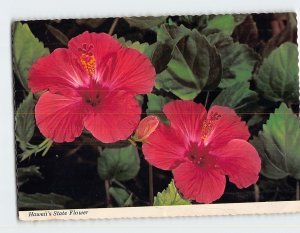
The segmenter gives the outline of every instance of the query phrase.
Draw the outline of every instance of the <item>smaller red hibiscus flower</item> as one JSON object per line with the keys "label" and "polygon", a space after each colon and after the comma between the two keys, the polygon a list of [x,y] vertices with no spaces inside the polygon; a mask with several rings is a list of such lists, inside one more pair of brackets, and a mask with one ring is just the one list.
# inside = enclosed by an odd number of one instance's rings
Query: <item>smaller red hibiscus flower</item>
{"label": "smaller red hibiscus flower", "polygon": [[261,162],[258,154],[254,147],[247,142],[250,135],[247,126],[236,114],[232,109],[220,106],[212,106],[207,114],[205,109],[201,104],[197,104],[192,101],[186,101],[176,100],[165,105],[163,110],[170,122],[170,127],[160,123],[157,129],[147,138],[147,143],[143,144],[143,150],[146,160],[151,164],[163,170],[172,170],[176,186],[185,198],[193,200],[203,203],[210,203],[220,198],[224,192],[226,180],[225,175],[228,175],[230,181],[235,184],[239,188],[245,188],[257,182],[259,172],[261,168]]}
{"label": "smaller red hibiscus flower", "polygon": [[103,142],[109,143],[128,138],[136,128],[140,119],[141,109],[134,97],[139,94],[145,94],[151,92],[155,78],[155,70],[150,61],[146,56],[136,50],[122,47],[120,43],[108,34],[102,33],[90,33],[86,32],[69,40],[68,49],[62,48],[54,50],[50,55],[40,58],[31,68],[29,74],[29,87],[33,93],[45,91],[39,99],[35,109],[35,115],[38,128],[44,136],[58,142],[70,142],[80,135],[85,127],[94,137]]}
{"label": "smaller red hibiscus flower", "polygon": [[158,117],[154,116],[147,116],[141,120],[137,128],[134,136],[133,137],[134,140],[136,141],[145,142],[145,141],[155,130],[159,124],[159,120]]}

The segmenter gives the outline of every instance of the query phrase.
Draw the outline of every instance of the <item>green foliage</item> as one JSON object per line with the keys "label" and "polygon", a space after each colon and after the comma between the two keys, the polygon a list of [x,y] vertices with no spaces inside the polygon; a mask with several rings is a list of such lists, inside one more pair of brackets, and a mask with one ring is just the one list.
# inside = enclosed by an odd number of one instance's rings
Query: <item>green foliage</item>
{"label": "green foliage", "polygon": [[158,74],[156,82],[156,87],[173,93],[182,99],[187,100],[195,98],[204,88],[208,84],[208,80],[210,86],[217,86],[221,77],[221,61],[216,49],[209,44],[205,37],[195,30],[191,31],[188,35],[178,40],[184,33],[181,32],[184,30],[174,30],[168,34],[173,38],[171,42],[165,37],[162,37],[170,43],[175,43],[171,56],[171,60],[168,62],[166,70]]}
{"label": "green foliage", "polygon": [[300,179],[300,153],[299,155],[300,147],[300,129],[299,120],[295,114],[283,103],[277,108],[273,114],[271,114],[269,119],[265,125],[263,125],[263,130],[259,133],[258,137],[256,137],[251,142],[256,148],[259,153],[262,160],[262,168],[261,173],[265,176],[272,179],[280,179],[288,176],[292,176],[296,179]]}
{"label": "green foliage", "polygon": [[128,207],[133,205],[132,194],[128,194],[128,192],[122,188],[110,187],[109,189],[109,193],[114,199],[117,202],[118,206],[123,207]]}
{"label": "green foliage", "polygon": [[258,89],[266,99],[273,101],[285,101],[286,103],[290,102],[294,103],[299,101],[299,97],[298,60],[298,49],[296,45],[290,42],[286,42],[272,52],[268,57],[264,59],[262,66],[260,67],[258,75],[256,79],[257,87]]}
{"label": "green foliage", "polygon": [[170,101],[171,101],[171,99],[167,97],[159,96],[150,93],[150,94],[146,95],[148,96],[147,109],[146,111],[148,115],[154,115],[158,116],[160,120],[166,122],[167,120],[167,119],[162,110],[163,110],[163,106]]}
{"label": "green foliage", "polygon": [[117,38],[116,34],[115,36],[114,34],[114,38],[116,38],[123,46],[127,48],[131,48],[137,50],[142,53],[146,52],[145,51],[149,46],[149,44],[147,43],[141,43],[137,41],[133,42],[131,40],[127,40],[123,37]]}
{"label": "green foliage", "polygon": [[141,29],[150,29],[156,26],[158,26],[164,22],[166,22],[165,21],[167,17],[159,17],[149,16],[147,17],[125,17],[124,19],[128,22],[131,27],[135,27]]}
{"label": "green foliage", "polygon": [[43,177],[39,169],[41,169],[38,166],[32,165],[31,166],[19,168],[17,169],[17,173],[18,187],[19,187],[26,183],[32,178],[34,177],[42,179]]}
{"label": "green foliage", "polygon": [[120,148],[105,148],[102,153],[98,160],[98,172],[101,178],[105,180],[110,180],[115,179],[120,181],[124,181],[132,179],[136,176],[140,168],[140,161],[136,146],[130,145],[129,146]]}
{"label": "green foliage", "polygon": [[235,27],[235,21],[233,15],[218,15],[208,20],[207,27],[205,28],[210,29],[217,29],[221,31],[226,35],[230,36],[232,33]]}
{"label": "green foliage", "polygon": [[222,90],[220,94],[214,100],[211,105],[215,105],[226,106],[232,108],[237,112],[245,111],[255,104],[258,100],[258,96],[257,93],[249,89],[250,84],[248,83],[250,82],[241,82]]}
{"label": "green foliage", "polygon": [[18,192],[18,208],[24,208],[32,210],[41,210],[58,209],[62,209],[66,208],[67,204],[73,200],[69,197],[62,195],[54,193],[44,194],[41,193],[29,194],[22,192]]}
{"label": "green foliage", "polygon": [[13,41],[13,55],[14,69],[16,74],[24,88],[28,90],[27,82],[28,76],[28,72],[32,64],[39,58],[45,55],[49,54],[49,49],[44,47],[44,44],[37,39],[32,33],[27,23],[23,24],[18,22],[14,24]]}
{"label": "green foliage", "polygon": [[260,59],[258,54],[252,49],[245,45],[237,43],[235,43],[225,46],[219,48],[219,52],[221,57],[223,68],[223,75],[219,87],[224,88],[228,87],[240,82],[244,82],[250,80],[252,76],[252,73],[256,64],[257,64]]}
{"label": "green foliage", "polygon": [[161,192],[162,193],[158,192],[156,197],[154,197],[154,206],[162,206],[181,205],[189,205],[191,204],[190,201],[183,199],[178,192],[175,185],[174,181],[172,180],[166,189]]}
{"label": "green foliage", "polygon": [[35,101],[32,93],[29,93],[25,99],[23,101],[18,108],[16,112],[15,119],[16,124],[15,125],[15,132],[17,140],[21,143],[24,144],[28,143],[32,137],[34,133],[35,128],[34,111]]}

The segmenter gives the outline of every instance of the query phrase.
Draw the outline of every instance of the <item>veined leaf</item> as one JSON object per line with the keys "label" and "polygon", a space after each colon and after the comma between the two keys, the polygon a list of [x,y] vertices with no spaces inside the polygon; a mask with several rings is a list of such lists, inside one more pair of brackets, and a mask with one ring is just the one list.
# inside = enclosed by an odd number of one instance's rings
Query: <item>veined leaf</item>
{"label": "veined leaf", "polygon": [[156,115],[162,121],[166,122],[168,121],[162,110],[165,104],[172,100],[171,99],[167,97],[159,96],[150,93],[150,94],[146,95],[148,96],[147,110],[146,111],[148,115]]}
{"label": "veined leaf", "polygon": [[195,98],[206,86],[212,87],[213,86],[217,86],[220,80],[222,71],[221,66],[221,61],[216,49],[209,44],[205,37],[201,35],[198,31],[194,30],[188,35],[184,37],[177,42],[173,50],[171,59],[167,65],[167,69],[162,72],[157,76],[156,86],[159,90],[160,88],[173,93],[182,99],[187,100]]}
{"label": "veined leaf", "polygon": [[272,52],[268,57],[264,59],[263,63],[259,70],[256,80],[258,90],[259,90],[266,99],[273,101],[285,101],[286,103],[291,102],[295,103],[299,101],[299,87],[298,70],[299,72],[298,63],[298,50],[297,45],[289,42],[286,42]]}
{"label": "veined leaf", "polygon": [[239,82],[241,83],[236,83],[236,84],[221,91],[221,92],[215,99],[212,103],[211,106],[215,105],[226,106],[231,108],[238,112],[248,109],[251,105],[255,104],[258,100],[258,94],[255,92],[249,89],[250,85],[249,82]]}
{"label": "veined leaf", "polygon": [[191,205],[190,201],[183,199],[178,192],[176,188],[173,179],[168,186],[168,187],[160,193],[161,192],[158,192],[156,197],[154,197],[154,206],[162,206],[181,205]]}
{"label": "veined leaf", "polygon": [[265,125],[263,125],[263,130],[259,133],[258,137],[256,137],[250,142],[255,146],[259,153],[262,160],[262,168],[261,173],[265,176],[272,179],[281,179],[288,176],[292,176],[296,179],[300,179],[300,131],[299,119],[297,117],[283,102],[278,109],[277,108],[273,114],[271,114],[269,119]]}
{"label": "veined leaf", "polygon": [[140,161],[136,146],[130,145],[129,146],[120,148],[105,148],[101,155],[98,159],[98,172],[101,178],[105,180],[110,180],[115,179],[121,181],[125,181],[134,178],[137,174],[140,168]]}
{"label": "veined leaf", "polygon": [[23,24],[17,21],[14,25],[13,40],[13,56],[14,68],[15,72],[24,88],[28,90],[27,82],[28,76],[28,72],[32,64],[39,58],[45,55],[49,54],[49,49],[44,47],[44,44],[37,39],[32,33],[27,23]]}
{"label": "veined leaf", "polygon": [[128,194],[128,192],[122,188],[110,187],[109,189],[109,193],[114,199],[120,207],[128,207],[133,205],[132,196],[131,194]]}
{"label": "veined leaf", "polygon": [[23,101],[18,108],[16,112],[15,121],[16,121],[15,128],[16,137],[18,141],[24,144],[25,144],[30,141],[34,133],[35,125],[34,114],[34,110],[35,102],[33,98],[33,94],[30,92],[26,98]]}

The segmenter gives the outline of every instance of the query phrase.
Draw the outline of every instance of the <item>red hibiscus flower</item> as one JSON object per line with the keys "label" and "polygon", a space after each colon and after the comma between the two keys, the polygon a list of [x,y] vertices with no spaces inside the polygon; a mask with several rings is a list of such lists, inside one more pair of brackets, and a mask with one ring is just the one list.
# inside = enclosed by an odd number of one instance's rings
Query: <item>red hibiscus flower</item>
{"label": "red hibiscus flower", "polygon": [[32,67],[29,73],[29,87],[33,93],[45,91],[39,99],[35,109],[35,114],[37,125],[43,135],[57,142],[70,142],[80,135],[85,127],[94,137],[103,142],[109,143],[124,139],[130,136],[137,126],[140,119],[141,109],[134,97],[138,94],[145,94],[151,92],[155,79],[155,70],[148,58],[136,50],[122,47],[119,42],[107,34],[103,33],[98,34],[85,32],[69,41],[67,49],[61,48],[54,50],[50,55],[40,58]]}
{"label": "red hibiscus flower", "polygon": [[148,137],[147,142],[143,146],[143,150],[146,160],[151,164],[163,170],[172,170],[176,186],[185,198],[194,200],[204,203],[210,203],[220,198],[224,192],[226,180],[225,175],[228,175],[230,181],[235,184],[239,188],[244,188],[256,183],[261,166],[261,162],[257,152],[252,145],[247,142],[250,135],[246,125],[236,114],[232,109],[226,107],[216,106],[211,107],[207,114],[205,109],[201,104],[197,104],[192,101],[185,101],[177,100],[165,105],[163,110],[170,122],[170,127],[160,123],[157,129]]}

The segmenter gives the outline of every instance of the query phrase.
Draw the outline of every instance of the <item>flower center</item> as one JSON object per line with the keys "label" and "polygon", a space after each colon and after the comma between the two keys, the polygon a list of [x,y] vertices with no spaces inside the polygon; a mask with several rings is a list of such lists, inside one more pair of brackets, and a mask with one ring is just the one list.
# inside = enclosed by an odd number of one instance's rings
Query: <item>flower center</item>
{"label": "flower center", "polygon": [[95,107],[99,104],[101,100],[99,91],[87,91],[83,93],[83,98],[85,102],[93,107]]}
{"label": "flower center", "polygon": [[95,63],[96,61],[94,55],[92,51],[94,47],[93,45],[86,46],[88,45],[85,42],[80,49],[79,47],[78,50],[81,54],[80,58],[80,62],[88,75],[91,77],[94,76],[96,63]]}
{"label": "flower center", "polygon": [[212,112],[209,119],[206,119],[203,123],[201,131],[201,135],[200,136],[201,140],[205,140],[211,132],[213,128],[215,123],[221,116],[220,114],[216,112]]}

